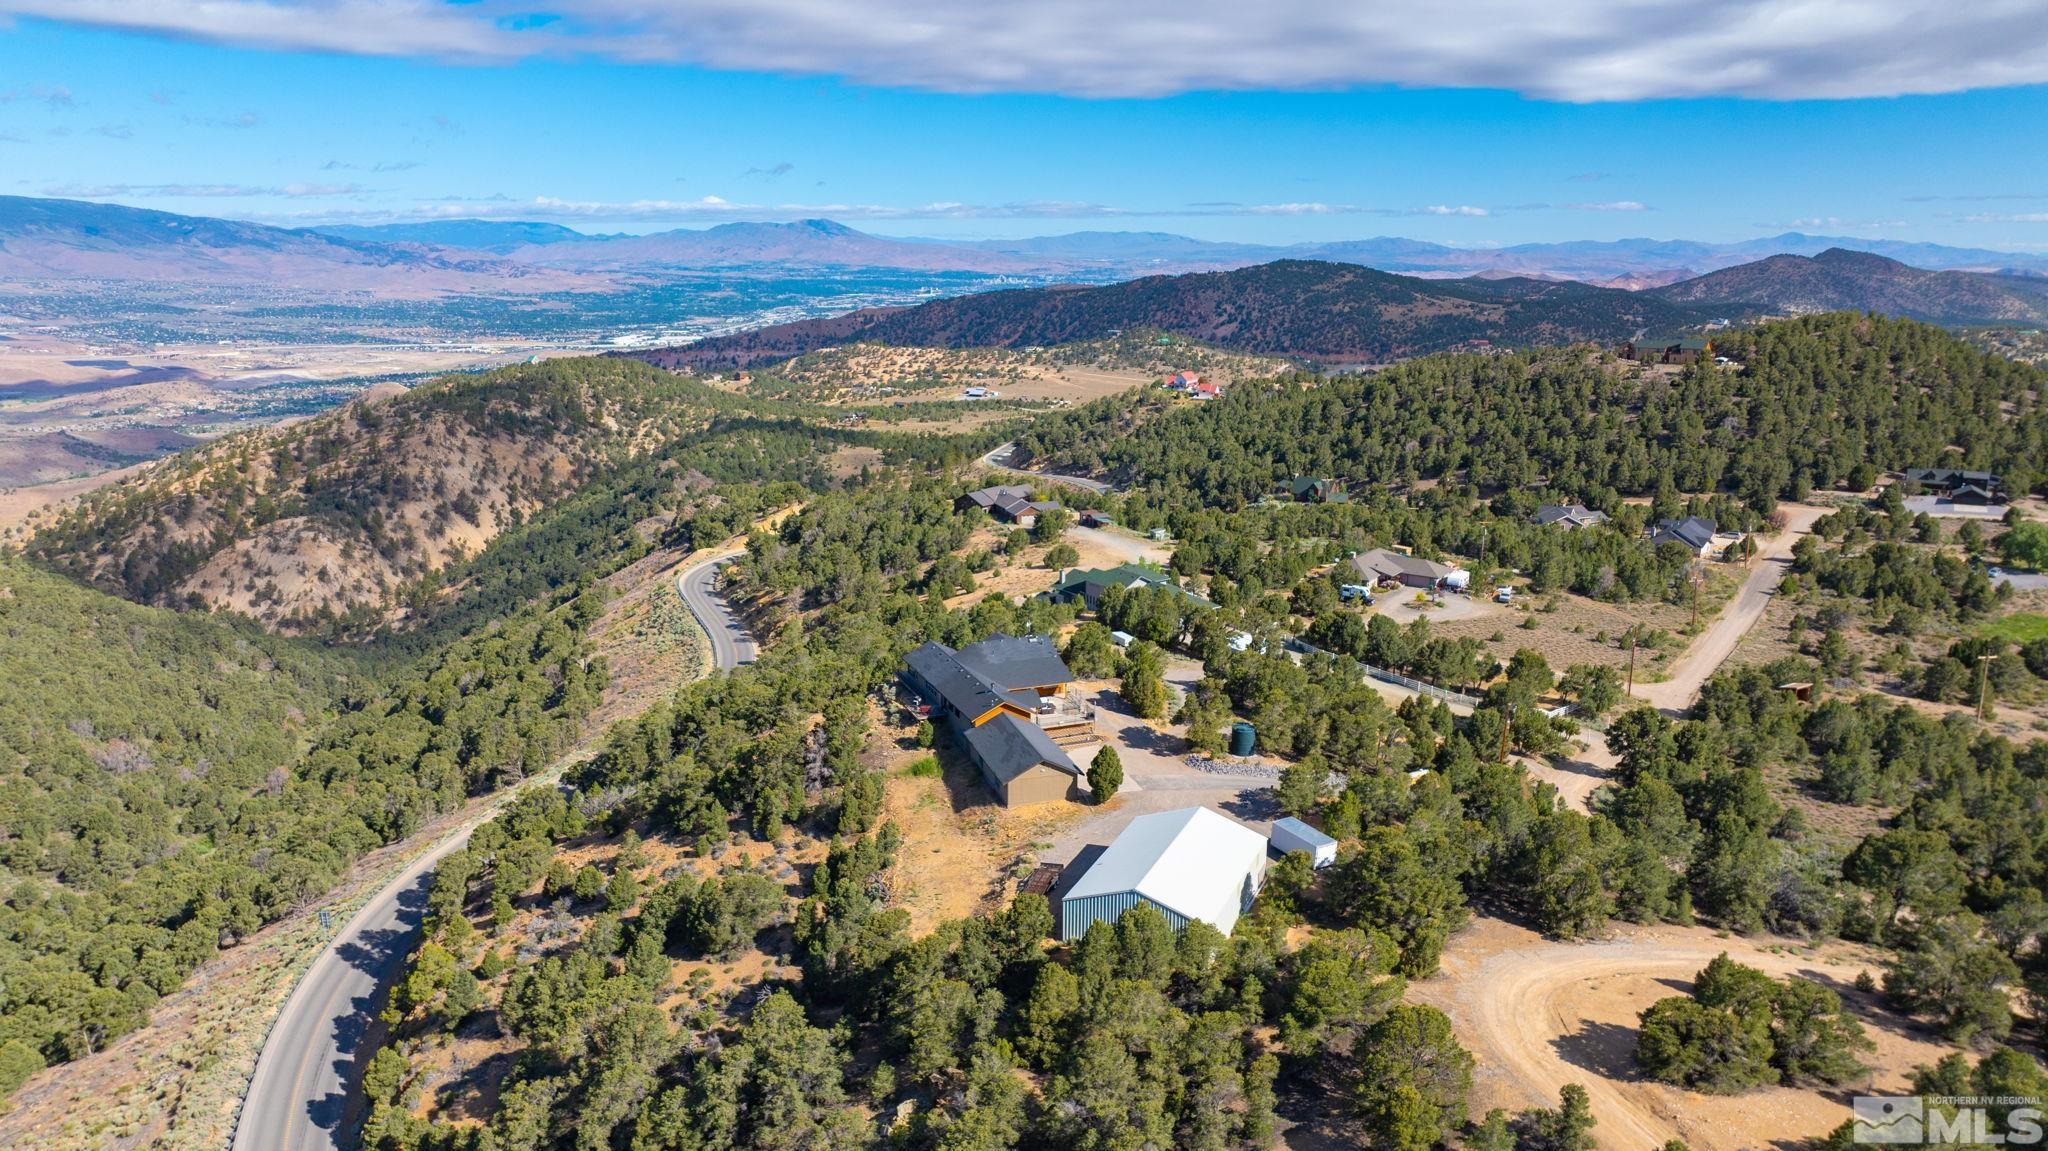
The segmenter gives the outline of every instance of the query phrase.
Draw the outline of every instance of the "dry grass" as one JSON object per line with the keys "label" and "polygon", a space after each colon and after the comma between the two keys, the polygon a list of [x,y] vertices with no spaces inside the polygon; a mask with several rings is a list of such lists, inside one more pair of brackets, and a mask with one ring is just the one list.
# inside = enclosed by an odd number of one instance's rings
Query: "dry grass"
{"label": "dry grass", "polygon": [[742,388],[751,394],[797,397],[831,403],[866,403],[893,398],[934,399],[970,386],[993,387],[1004,400],[1081,403],[1154,382],[1169,371],[1192,366],[1222,383],[1274,374],[1283,363],[1273,358],[1182,347],[1149,348],[1136,357],[1115,344],[1066,346],[1056,350],[1031,351],[999,348],[946,349],[857,344],[825,349],[755,372]]}
{"label": "dry grass", "polygon": [[937,777],[908,775],[903,768],[930,752],[914,746],[914,726],[877,712],[871,715],[876,728],[864,758],[887,774],[883,818],[896,824],[904,837],[897,864],[888,877],[890,902],[910,912],[912,935],[924,935],[946,920],[987,913],[1004,906],[1035,859],[1035,846],[1049,841],[1088,811],[1077,804],[1055,803],[1012,810],[1001,807],[965,759],[947,747],[937,750],[943,772]]}
{"label": "dry grass", "polygon": [[[1555,672],[1580,662],[1626,667],[1630,654],[1620,639],[1628,629],[1639,624],[1655,632],[1668,632],[1668,642],[1639,648],[1636,653],[1636,681],[1648,683],[1663,677],[1661,669],[1685,649],[1684,631],[1692,618],[1690,608],[1658,602],[1617,605],[1566,593],[1542,597],[1523,594],[1511,605],[1463,619],[1430,621],[1434,634],[1455,638],[1470,637],[1482,640],[1493,658],[1505,662],[1519,649],[1529,648],[1541,653]],[[1707,620],[1717,605],[1703,598],[1700,615]]]}
{"label": "dry grass", "polygon": [[[1059,578],[1059,570],[1044,566],[1044,556],[1049,547],[1035,544],[1028,547],[1020,559],[997,555],[997,570],[975,574],[975,590],[949,598],[945,604],[950,608],[965,608],[995,592],[1006,595],[1014,601],[1036,595],[1049,589]],[[1078,568],[1107,568],[1126,562],[1127,557],[1106,544],[1093,533],[1070,531],[1061,541],[1074,547],[1079,555]],[[960,554],[983,550],[996,554],[1014,527],[988,519],[973,532]]]}

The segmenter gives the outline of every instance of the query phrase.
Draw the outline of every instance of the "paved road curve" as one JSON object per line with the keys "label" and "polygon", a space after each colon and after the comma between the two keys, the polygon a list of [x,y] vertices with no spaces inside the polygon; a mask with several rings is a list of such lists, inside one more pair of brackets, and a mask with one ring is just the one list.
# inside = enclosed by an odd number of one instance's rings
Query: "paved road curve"
{"label": "paved road curve", "polygon": [[714,589],[719,573],[734,557],[733,552],[703,560],[678,574],[677,590],[708,636],[715,666],[722,671],[755,661],[758,653],[756,643]]}
{"label": "paved road curve", "polygon": [[1047,472],[1033,471],[1013,466],[1007,462],[1018,445],[1013,441],[1004,443],[983,456],[979,462],[982,466],[1037,480],[1042,480],[1097,494],[1112,491],[1111,484],[1086,477]]}
{"label": "paved road curve", "polygon": [[[333,1151],[354,1146],[362,1116],[358,1087],[362,1070],[382,1039],[376,1016],[386,989],[416,943],[432,869],[443,856],[465,842],[470,832],[497,811],[496,805],[444,837],[367,903],[315,960],[286,1003],[264,1043],[237,1124],[231,1151]],[[755,658],[756,646],[711,589],[718,566],[731,560],[732,552],[702,558],[677,574],[678,590],[709,636],[718,668],[729,669]],[[542,785],[556,777],[553,772],[530,780],[527,786]]]}

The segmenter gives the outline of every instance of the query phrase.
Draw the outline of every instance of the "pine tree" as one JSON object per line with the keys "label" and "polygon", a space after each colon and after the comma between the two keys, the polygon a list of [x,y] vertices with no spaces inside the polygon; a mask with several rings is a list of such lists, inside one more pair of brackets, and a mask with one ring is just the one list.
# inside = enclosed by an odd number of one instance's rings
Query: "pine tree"
{"label": "pine tree", "polygon": [[1122,785],[1124,776],[1119,754],[1114,744],[1104,743],[1092,759],[1087,774],[1089,785],[1096,804],[1105,803],[1115,795]]}

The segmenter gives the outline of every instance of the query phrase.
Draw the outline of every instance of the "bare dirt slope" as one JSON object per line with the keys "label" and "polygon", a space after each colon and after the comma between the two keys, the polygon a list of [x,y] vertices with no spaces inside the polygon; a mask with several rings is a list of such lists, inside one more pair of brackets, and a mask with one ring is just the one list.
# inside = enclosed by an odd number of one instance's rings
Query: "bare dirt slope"
{"label": "bare dirt slope", "polygon": [[423,578],[481,550],[504,530],[579,487],[606,468],[700,424],[705,412],[680,401],[678,390],[692,387],[627,361],[583,359],[547,361],[440,381],[398,396],[374,397],[297,425],[232,436],[94,493],[43,528],[30,546],[34,553],[103,588],[142,602],[240,611],[280,630],[307,630],[351,611],[388,619]]}

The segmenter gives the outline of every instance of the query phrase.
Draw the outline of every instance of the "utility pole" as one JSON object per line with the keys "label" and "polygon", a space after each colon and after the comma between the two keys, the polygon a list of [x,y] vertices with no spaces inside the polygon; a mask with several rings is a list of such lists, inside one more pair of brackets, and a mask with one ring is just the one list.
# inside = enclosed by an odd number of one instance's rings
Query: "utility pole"
{"label": "utility pole", "polygon": [[1626,634],[1628,645],[1628,658],[1627,684],[1625,695],[1632,698],[1635,668],[1635,655],[1637,638],[1636,628],[1632,626]]}
{"label": "utility pole", "polygon": [[1994,654],[1982,654],[1977,657],[1979,669],[1978,715],[1980,719],[1989,720],[1993,717],[1988,695],[1988,664],[1998,656]]}

